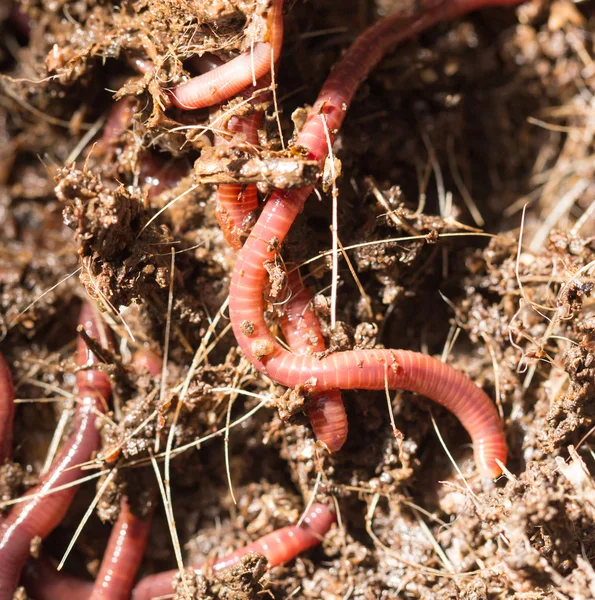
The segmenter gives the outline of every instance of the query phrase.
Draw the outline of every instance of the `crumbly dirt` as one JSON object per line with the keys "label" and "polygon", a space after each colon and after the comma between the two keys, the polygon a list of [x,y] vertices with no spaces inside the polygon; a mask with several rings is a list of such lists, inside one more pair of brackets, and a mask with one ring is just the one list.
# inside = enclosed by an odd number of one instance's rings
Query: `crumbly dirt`
{"label": "crumbly dirt", "polygon": [[[254,372],[236,346],[224,306],[234,258],[216,223],[212,182],[231,175],[242,184],[261,180],[261,200],[271,183],[295,185],[317,174],[299,155],[281,152],[278,124],[268,95],[259,153],[240,141],[221,152],[213,151],[208,121],[247,111],[241,97],[214,111],[181,111],[170,106],[165,91],[197,70],[196,57],[208,52],[225,61],[261,39],[268,0],[22,0],[18,8],[4,1],[0,8],[0,348],[12,369],[17,391],[14,462],[0,466],[0,506],[36,483],[62,414],[72,415],[77,311],[83,298],[93,298],[119,341],[106,367],[114,384],[114,402],[101,429],[103,444],[94,468],[119,467],[65,565],[67,572],[90,579],[96,574],[122,494],[135,498],[133,510],[141,515],[158,502],[142,575],[176,567],[169,530],[149,459],[156,446],[164,450],[179,405],[172,444],[192,446],[170,460],[173,508],[185,563],[195,565],[295,521],[312,495],[340,510],[340,521],[319,547],[265,574],[260,556],[250,554],[230,572],[192,579],[193,598],[396,599],[586,599],[595,597],[595,464],[590,440],[595,421],[595,318],[593,299],[595,248],[595,172],[592,107],[595,90],[594,3],[534,0],[514,9],[490,9],[435,27],[387,56],[359,90],[334,149],[340,169],[338,215],[340,241],[350,259],[341,261],[336,324],[331,328],[331,194],[311,198],[269,270],[271,315],[282,312],[286,282],[284,267],[312,259],[300,272],[316,294],[314,304],[330,351],[385,345],[444,355],[492,395],[504,419],[510,452],[506,473],[494,484],[478,477],[465,432],[452,415],[409,393],[398,392],[390,398],[397,431],[393,431],[384,392],[344,392],[351,432],[343,450],[330,457],[316,444],[304,413],[310,399],[300,390],[286,390]],[[336,60],[365,26],[402,5],[404,0],[358,0],[285,2],[285,42],[278,73],[279,124],[287,141]],[[63,523],[41,545],[41,555],[58,560],[105,477],[83,485]],[[163,354],[168,333],[166,382],[131,367],[133,351],[145,346]],[[252,411],[229,435],[198,442]],[[462,472],[457,473],[438,438],[436,429]]]}

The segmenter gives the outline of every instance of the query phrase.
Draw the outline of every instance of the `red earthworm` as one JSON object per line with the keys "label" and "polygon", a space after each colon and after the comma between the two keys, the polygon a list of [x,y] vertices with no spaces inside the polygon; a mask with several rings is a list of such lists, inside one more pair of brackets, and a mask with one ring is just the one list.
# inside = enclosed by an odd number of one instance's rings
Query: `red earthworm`
{"label": "red earthworm", "polygon": [[[285,306],[285,315],[279,324],[287,341],[293,352],[300,353],[322,352],[326,349],[318,320],[311,307],[311,295],[296,275],[289,275],[288,286],[290,297]],[[246,231],[246,224],[258,206],[256,185],[245,186],[228,184],[220,184],[217,191],[217,218],[228,245],[235,250],[240,250],[242,243],[241,237]],[[308,411],[308,416],[316,438],[326,446],[330,452],[337,452],[343,445],[347,436],[348,424],[340,390],[330,390],[322,394],[313,394]],[[245,118],[237,118],[235,123],[230,123],[230,129],[235,128],[245,133],[250,143],[257,143],[258,114]]]}
{"label": "red earthworm", "polygon": [[[131,511],[128,497],[123,497],[120,504],[120,512],[112,530],[99,572],[96,578],[90,600],[128,600],[136,575],[145,551],[152,520],[152,510],[145,517],[139,517]],[[153,376],[160,375],[162,370],[162,359],[150,350],[141,349],[134,354],[133,361],[134,369],[139,372],[146,368]]]}
{"label": "red earthworm", "polygon": [[137,98],[133,96],[125,96],[117,101],[110,110],[108,118],[104,125],[100,143],[107,148],[115,143],[118,139],[128,128],[133,117],[139,111],[139,103]]}
{"label": "red earthworm", "polygon": [[140,373],[144,370],[146,370],[154,377],[161,375],[162,371],[162,365],[163,365],[161,357],[154,352],[144,348],[135,352],[133,359],[133,365],[136,372]]}
{"label": "red earthworm", "polygon": [[[280,323],[283,334],[292,351],[298,354],[309,354],[326,350],[318,319],[311,307],[312,298],[308,289],[304,287],[297,274],[289,273],[288,290],[290,297],[284,307],[285,311]],[[329,452],[338,452],[346,441],[348,430],[348,422],[340,390],[329,390],[320,394],[312,394],[311,403],[308,408],[308,417],[316,438],[325,445]],[[239,201],[238,192],[243,190],[241,186],[231,185],[220,185],[219,188],[235,188],[218,192],[218,205],[223,205],[225,220],[218,219],[227,242],[233,249],[239,249],[242,244],[237,232],[244,229],[234,223],[243,224],[246,220],[247,216],[253,209],[247,206],[245,201]],[[254,190],[255,208],[257,208],[256,187],[250,184],[243,191]]]}
{"label": "red earthworm", "polygon": [[[318,320],[311,307],[311,296],[298,277],[290,275],[288,285],[290,297],[285,307],[285,316],[281,321],[280,325],[287,341],[293,352],[300,353],[322,352],[326,349]],[[241,248],[248,225],[258,206],[257,190],[255,185],[220,184],[217,189],[216,215],[224,237],[231,248],[237,251]],[[308,414],[316,439],[324,444],[331,453],[341,449],[347,437],[348,423],[340,390],[331,390],[322,394],[313,394],[308,410]],[[228,130],[233,133],[244,133],[247,142],[254,145],[258,144],[258,128],[261,117],[260,112],[246,117],[233,117],[228,124]],[[205,55],[199,59],[198,68],[203,70],[218,68],[222,62]],[[226,143],[220,135],[215,135],[215,144]]]}
{"label": "red earthworm", "polygon": [[[404,389],[421,394],[444,406],[457,416],[472,438],[476,463],[483,473],[497,476],[501,471],[495,459],[505,462],[507,451],[502,426],[497,412],[489,397],[470,380],[458,371],[431,357],[404,350],[366,350],[335,353],[321,359],[305,355],[297,355],[282,348],[271,334],[265,322],[263,292],[266,279],[265,262],[274,260],[277,246],[281,243],[312,190],[311,187],[288,191],[276,191],[269,200],[238,257],[230,285],[230,317],[238,343],[254,366],[275,381],[289,387],[302,386],[308,391],[315,392],[337,389]],[[510,4],[510,0],[489,2],[485,1],[449,0],[416,17],[404,20],[400,14],[387,17],[373,25],[360,35],[330,74],[296,142],[307,151],[308,158],[323,162],[328,152],[327,135],[334,138],[345,116],[346,111],[359,85],[387,52],[397,43],[415,35],[438,21],[454,17],[484,5]]]}
{"label": "red earthworm", "polygon": [[13,427],[14,411],[14,389],[9,368],[2,354],[0,352],[0,465],[7,459],[11,458],[12,450]]}
{"label": "red earthworm", "polygon": [[[110,393],[109,377],[102,370],[79,370],[77,377],[78,396],[74,431],[54,461],[49,472],[40,478],[40,482],[26,494],[31,500],[17,504],[0,524],[0,600],[10,600],[17,585],[22,568],[29,555],[32,540],[37,537],[44,539],[63,519],[77,490],[76,484],[55,493],[49,493],[54,488],[74,483],[81,475],[80,465],[86,462],[99,445],[99,434],[96,427],[97,415],[104,412]],[[107,334],[100,335],[91,307],[85,303],[82,308],[79,323],[90,336],[108,343]],[[78,341],[77,362],[80,367],[99,362],[81,337]]]}
{"label": "red earthworm", "polygon": [[[304,551],[317,545],[329,530],[336,518],[326,505],[314,504],[307,513],[302,525],[293,525],[284,527],[264,536],[224,557],[207,564],[214,572],[234,566],[249,552],[257,552],[262,554],[267,558],[269,568],[288,562]],[[172,593],[172,580],[177,571],[173,570],[155,575],[148,576],[140,581],[133,591],[131,600],[149,600],[156,597],[164,596]],[[204,565],[197,565],[195,569],[200,569]]]}
{"label": "red earthworm", "polygon": [[128,600],[136,575],[144,554],[151,525],[151,516],[141,518],[131,512],[128,498],[123,496],[120,507],[120,513],[111,533],[106,551],[89,600]]}
{"label": "red earthworm", "polygon": [[149,198],[156,197],[164,191],[175,187],[188,172],[188,167],[183,161],[174,159],[166,160],[154,154],[147,152],[140,157],[140,183],[142,187],[147,193]]}
{"label": "red earthworm", "polygon": [[187,110],[206,107],[221,103],[231,98],[270,72],[272,64],[276,62],[280,53],[283,36],[283,18],[282,14],[283,0],[274,0],[267,16],[268,34],[268,41],[258,42],[248,51],[212,70],[191,79],[175,88],[170,94],[173,104]]}
{"label": "red earthworm", "polygon": [[[236,251],[240,249],[243,242],[243,238],[247,233],[251,219],[258,207],[258,198],[256,185],[220,184],[217,189],[216,206],[216,216],[225,239],[229,246]],[[258,145],[258,129],[262,116],[260,112],[244,117],[233,117],[228,124],[229,131],[233,133],[243,133],[248,144]],[[215,136],[216,145],[222,145],[226,143],[220,136]]]}
{"label": "red earthworm", "polygon": [[[297,272],[289,272],[288,277],[288,288],[291,295],[290,299],[285,306],[285,311],[280,323],[282,331],[287,342],[293,353],[300,355],[310,355],[316,352],[324,352],[326,349],[318,318],[312,309],[312,297],[310,292],[304,285]],[[324,443],[330,452],[335,452],[341,449],[346,440],[348,432],[348,421],[341,393],[337,388],[320,393],[311,394],[311,403],[308,408],[308,417],[315,435],[316,439]]]}
{"label": "red earthworm", "polygon": [[[149,198],[155,197],[166,189],[174,187],[187,174],[187,165],[180,161],[173,160],[166,161],[163,157],[147,150],[142,153],[139,158],[140,170],[140,186],[147,191]],[[112,107],[104,127],[102,135],[97,145],[89,145],[88,152],[90,153],[98,149],[100,153],[110,155],[110,149],[118,143],[120,137],[128,130],[134,116],[139,110],[138,98],[131,96],[125,96],[117,101]]]}

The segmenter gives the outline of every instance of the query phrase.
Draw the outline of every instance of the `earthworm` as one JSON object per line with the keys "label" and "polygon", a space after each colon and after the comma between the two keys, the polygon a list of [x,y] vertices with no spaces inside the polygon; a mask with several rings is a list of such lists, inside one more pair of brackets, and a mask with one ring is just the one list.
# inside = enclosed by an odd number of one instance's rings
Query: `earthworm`
{"label": "earthworm", "polygon": [[[410,351],[375,349],[334,353],[321,359],[306,355],[297,355],[284,349],[271,334],[265,322],[263,293],[267,273],[263,264],[275,259],[276,247],[282,242],[313,188],[309,187],[293,190],[277,191],[272,195],[238,256],[231,281],[229,311],[234,332],[238,343],[254,366],[275,381],[288,387],[303,386],[309,393],[338,389],[405,389],[425,396],[444,406],[457,416],[472,438],[476,463],[481,472],[494,476],[502,472],[496,460],[505,463],[507,451],[502,425],[494,405],[488,396],[469,379],[451,367],[431,357]],[[449,0],[416,17],[404,20],[400,14],[385,17],[362,33],[335,67],[325,83],[296,142],[297,146],[304,148],[309,158],[322,163],[328,154],[327,134],[333,140],[341,125],[349,105],[359,85],[382,58],[396,43],[413,36],[435,23],[490,3],[465,0]],[[495,0],[492,5],[509,3]]]}
{"label": "earthworm", "polygon": [[[294,525],[284,527],[264,536],[224,557],[207,564],[209,568],[216,572],[236,565],[244,555],[250,552],[257,552],[263,554],[268,562],[267,568],[271,568],[290,561],[302,552],[318,544],[329,530],[336,518],[326,505],[314,504],[309,510],[300,526]],[[134,589],[132,595],[132,600],[147,600],[172,593],[172,580],[177,571],[173,570],[155,575],[148,576],[140,581]],[[203,565],[197,565],[194,569],[199,570]]]}
{"label": "earthworm", "polygon": [[[147,150],[138,157],[140,169],[139,183],[147,193],[149,198],[155,197],[166,189],[174,187],[186,175],[187,165],[178,160],[166,160],[161,156]],[[103,129],[102,135],[98,142],[89,146],[87,152],[91,153],[97,150],[109,157],[116,152],[116,147],[121,137],[129,128],[134,116],[139,110],[138,98],[132,96],[125,96],[116,102],[112,107]]]}
{"label": "earthworm", "polygon": [[144,554],[151,525],[151,516],[141,518],[131,512],[128,497],[123,497],[120,506],[120,513],[111,533],[106,551],[89,600],[128,600],[136,575]]}
{"label": "earthworm", "polygon": [[[221,184],[217,187],[216,204],[216,216],[225,239],[229,246],[236,251],[240,249],[243,242],[242,237],[246,234],[251,216],[255,214],[258,207],[257,189],[255,185]],[[243,133],[248,144],[258,145],[258,129],[262,116],[260,112],[244,117],[233,117],[228,124],[229,131],[233,133]],[[214,142],[218,145],[222,145],[226,143],[221,136],[217,135]]]}
{"label": "earthworm", "polygon": [[[82,473],[80,465],[86,462],[99,445],[99,434],[96,427],[98,415],[105,411],[110,392],[109,378],[102,370],[79,370],[76,377],[78,389],[74,431],[54,461],[48,473],[42,476],[38,485],[27,492],[26,496],[31,496],[30,500],[17,504],[0,524],[0,600],[11,600],[24,564],[30,553],[31,543],[34,538],[44,539],[63,519],[78,488],[75,483]],[[100,335],[91,307],[83,303],[79,323],[89,336],[107,341],[107,333]],[[80,367],[99,362],[81,337],[78,341],[77,362]],[[54,487],[75,484],[55,493],[49,493]]]}
{"label": "earthworm", "polygon": [[[312,307],[312,296],[309,290],[305,287],[296,271],[288,273],[288,289],[291,296],[285,307],[285,311],[280,324],[285,339],[293,353],[300,355],[309,355],[326,350],[324,339],[321,332],[319,320]],[[330,452],[335,452],[341,449],[346,440],[348,432],[348,421],[341,393],[338,389],[331,389],[321,393],[315,393],[311,395],[311,403],[308,407],[308,417],[315,435],[316,439],[324,443]]]}
{"label": "earthworm", "polygon": [[162,358],[152,351],[144,348],[135,352],[133,358],[133,366],[136,372],[140,373],[144,370],[146,370],[154,377],[161,375],[162,371]]}
{"label": "earthworm", "polygon": [[268,40],[255,43],[253,47],[248,51],[214,69],[193,78],[177,86],[170,94],[173,104],[186,110],[206,107],[221,103],[231,98],[270,72],[272,64],[276,62],[280,53],[283,36],[283,0],[273,0],[272,5],[266,18]]}
{"label": "earthworm", "polygon": [[2,354],[0,352],[0,465],[7,459],[11,458],[12,450],[13,427],[14,411],[14,389],[9,368]]}
{"label": "earthworm", "polygon": [[[288,280],[288,292],[290,297],[285,306],[285,313],[279,324],[292,351],[299,354],[304,353],[321,352],[326,349],[318,320],[311,307],[312,298],[309,290],[305,288],[297,275],[290,274]],[[236,250],[240,250],[242,243],[241,237],[245,232],[245,225],[258,206],[256,185],[243,186],[228,184],[219,184],[217,194],[217,217],[224,236],[229,246]],[[317,440],[323,443],[330,452],[335,452],[341,449],[346,439],[348,430],[348,422],[340,390],[330,390],[324,393],[312,395],[308,413],[309,420]],[[256,129],[257,125],[251,122],[243,126]]]}
{"label": "earthworm", "polygon": [[[284,335],[293,352],[300,353],[322,352],[326,349],[318,320],[311,307],[311,296],[298,277],[290,275],[288,283],[289,299],[285,307],[285,315],[280,324]],[[216,206],[216,216],[225,239],[229,246],[236,251],[240,250],[250,221],[258,207],[257,189],[255,185],[220,184],[217,189]],[[331,390],[322,394],[313,394],[308,409],[309,420],[317,440],[323,443],[330,452],[336,452],[342,447],[347,437],[348,423],[340,390]],[[233,133],[243,133],[247,142],[254,145],[258,145],[258,129],[262,114],[258,112],[246,117],[233,117],[228,124],[228,130]],[[221,60],[205,55],[196,61],[197,68],[203,70],[220,68]],[[215,135],[215,145],[222,145],[227,142],[219,135]],[[277,37],[283,34],[274,32]]]}
{"label": "earthworm", "polygon": [[[128,497],[123,496],[120,503],[120,512],[112,530],[99,572],[96,578],[90,600],[128,600],[136,575],[144,554],[152,522],[152,506],[148,515],[141,517],[137,516],[131,509]],[[162,365],[162,359],[150,350],[142,349],[135,352],[133,359],[133,366],[138,373],[144,369],[148,370],[152,376],[161,375]]]}
{"label": "earthworm", "polygon": [[104,126],[100,142],[101,145],[107,148],[116,143],[122,134],[128,129],[133,117],[139,111],[139,104],[138,99],[133,96],[125,96],[117,101],[112,107]]}

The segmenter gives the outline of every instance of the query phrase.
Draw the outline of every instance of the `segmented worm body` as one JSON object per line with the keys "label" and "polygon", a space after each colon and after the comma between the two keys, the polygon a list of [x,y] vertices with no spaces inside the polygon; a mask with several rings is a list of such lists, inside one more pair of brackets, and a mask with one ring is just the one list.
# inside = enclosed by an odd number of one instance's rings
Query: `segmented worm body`
{"label": "segmented worm body", "polygon": [[282,16],[283,0],[273,0],[272,6],[267,17],[268,40],[254,44],[250,51],[242,54],[217,68],[193,78],[175,88],[170,94],[173,104],[183,109],[194,109],[206,107],[221,103],[231,98],[270,72],[273,64],[278,60],[282,43]]}
{"label": "segmented worm body", "polygon": [[[104,556],[90,596],[90,600],[127,600],[130,595],[138,569],[142,561],[151,527],[152,517],[152,509],[146,517],[139,517],[131,509],[128,497],[123,496],[120,503],[120,512],[112,530]],[[148,370],[152,376],[160,376],[162,369],[162,359],[151,351],[143,349],[134,353],[133,360],[133,366],[136,371]]]}
{"label": "segmented worm body", "polygon": [[[263,264],[275,259],[277,245],[283,241],[311,191],[312,187],[286,191],[276,191],[269,200],[237,259],[230,287],[230,317],[237,341],[256,368],[277,382],[289,387],[302,386],[308,391],[317,393],[337,389],[404,389],[421,394],[444,406],[457,416],[472,437],[477,467],[484,473],[495,476],[502,472],[496,460],[505,461],[507,452],[502,426],[494,405],[486,394],[460,372],[429,356],[402,350],[365,350],[335,353],[322,359],[286,351],[272,336],[265,322],[263,294],[267,274]],[[322,163],[328,154],[327,134],[333,140],[340,127],[358,86],[381,59],[396,43],[415,35],[438,21],[454,17],[485,4],[466,0],[448,0],[419,16],[403,19],[401,15],[390,15],[372,26],[359,36],[328,77],[304,127],[297,138],[296,145],[305,149],[309,158]],[[507,2],[495,1],[494,5]]]}
{"label": "segmented worm body", "polygon": [[[299,354],[310,354],[314,352],[321,352],[326,349],[319,322],[311,306],[312,297],[297,275],[290,274],[288,281],[288,289],[289,299],[285,306],[285,313],[280,323],[284,336],[292,351]],[[217,191],[217,218],[228,245],[238,251],[242,245],[242,238],[246,233],[246,225],[258,207],[257,189],[255,185],[246,186],[227,184],[220,184]],[[348,431],[348,422],[340,390],[330,390],[321,394],[313,394],[308,411],[308,416],[316,438],[326,446],[330,452],[336,452],[344,445]],[[258,140],[257,132],[260,115],[256,114],[246,118],[234,118],[236,122],[230,122],[230,130],[244,132],[248,142],[256,144]]]}
{"label": "segmented worm body", "polygon": [[[330,529],[336,518],[326,505],[313,504],[305,517],[301,526],[295,525],[284,527],[260,538],[254,542],[222,558],[216,560],[208,565],[215,572],[236,565],[248,552],[257,552],[262,554],[267,558],[269,568],[288,562],[304,551],[318,544]],[[133,591],[132,600],[147,600],[172,593],[172,579],[178,571],[170,571],[155,575],[149,576],[140,581]],[[201,569],[203,564],[195,567],[195,570]]]}
{"label": "segmented worm body", "polygon": [[[285,304],[285,311],[280,323],[281,329],[286,340],[293,353],[306,356],[325,351],[326,349],[318,318],[313,310],[311,293],[301,280],[297,272],[289,272],[288,277],[288,287],[291,299]],[[341,393],[338,389],[330,389],[323,392],[311,394],[311,403],[308,407],[308,417],[316,438],[325,444],[330,452],[335,452],[341,449],[346,440],[348,433],[348,421]]]}
{"label": "segmented worm body", "polygon": [[0,465],[7,459],[11,458],[12,450],[13,425],[14,413],[14,389],[9,368],[2,354],[0,352]]}
{"label": "segmented worm body", "polygon": [[[229,246],[236,251],[241,248],[243,241],[249,230],[250,221],[254,216],[258,208],[258,199],[256,185],[221,184],[217,186],[216,205],[216,216],[225,239]],[[246,117],[233,117],[228,124],[228,128],[231,133],[241,133],[245,135],[246,142],[256,146],[258,142],[258,129],[263,115],[258,112]],[[215,145],[223,145],[228,143],[220,136],[215,136]]]}
{"label": "segmented worm body", "polygon": [[[289,278],[288,287],[289,299],[285,307],[285,316],[281,321],[280,325],[287,342],[293,351],[299,354],[304,353],[320,352],[326,349],[318,320],[311,307],[311,296],[297,276]],[[253,185],[220,184],[217,189],[216,206],[216,216],[226,241],[232,249],[239,251],[258,207],[257,187]],[[337,452],[343,445],[347,436],[348,424],[340,390],[331,390],[322,394],[313,394],[308,411],[308,416],[316,438],[325,445],[330,452]],[[258,129],[262,117],[262,113],[258,112],[246,117],[231,117],[228,126],[229,132],[243,134],[247,143],[258,146]],[[221,68],[221,61],[205,55],[195,62],[198,68],[205,71]],[[271,34],[281,47],[283,36],[283,18],[273,18],[271,24]],[[215,145],[223,145],[227,143],[225,139],[219,135],[215,135]]]}
{"label": "segmented worm body", "polygon": [[[41,477],[39,484],[26,493],[31,499],[18,504],[0,524],[0,600],[11,600],[24,564],[29,555],[32,540],[37,537],[44,539],[63,519],[79,486],[74,485],[50,494],[54,488],[74,483],[82,474],[80,465],[88,460],[99,445],[99,434],[96,427],[97,417],[105,411],[110,392],[109,379],[103,371],[91,369],[77,372],[77,402],[74,431],[54,461],[48,473]],[[85,304],[81,310],[80,323],[90,336],[107,342],[107,332],[99,331],[90,307]],[[76,357],[80,367],[99,362],[80,337]]]}
{"label": "segmented worm body", "polygon": [[151,524],[151,517],[141,518],[131,512],[128,498],[124,497],[121,502],[120,513],[111,533],[106,551],[89,600],[128,600],[134,581],[145,551]]}

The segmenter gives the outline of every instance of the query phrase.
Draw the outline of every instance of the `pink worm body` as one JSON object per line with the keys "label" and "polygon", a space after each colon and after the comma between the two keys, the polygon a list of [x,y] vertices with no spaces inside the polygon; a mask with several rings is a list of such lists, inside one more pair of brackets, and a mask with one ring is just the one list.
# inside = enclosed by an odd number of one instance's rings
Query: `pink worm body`
{"label": "pink worm body", "polygon": [[[300,354],[324,351],[326,348],[318,320],[311,307],[311,295],[296,275],[290,275],[288,285],[290,297],[285,307],[285,314],[280,325],[286,340],[293,352]],[[241,237],[246,231],[245,223],[258,207],[256,186],[252,185],[244,186],[228,184],[220,184],[217,193],[217,218],[228,245],[235,250],[239,250],[242,244]],[[324,393],[312,395],[312,403],[308,409],[308,416],[316,438],[326,446],[331,453],[341,449],[346,439],[348,431],[348,422],[340,390],[330,390]],[[257,120],[237,119],[243,132],[247,133],[247,138],[250,143],[257,143]]]}
{"label": "pink worm body", "polygon": [[[247,234],[250,217],[258,208],[258,199],[256,185],[220,184],[217,189],[216,210],[216,216],[225,239],[229,246],[236,251],[240,249],[242,244],[242,237]],[[258,129],[262,117],[261,113],[256,113],[246,117],[234,117],[229,121],[228,130],[233,133],[244,133],[248,144],[258,145]],[[220,136],[215,136],[216,145],[222,145],[226,143]]]}
{"label": "pink worm body", "polygon": [[[54,488],[76,482],[82,473],[80,465],[88,460],[99,445],[99,434],[96,427],[97,415],[104,412],[111,392],[109,379],[103,371],[87,370],[77,372],[78,397],[74,432],[55,459],[49,472],[41,477],[39,484],[27,492],[31,500],[17,504],[0,524],[0,600],[11,600],[24,564],[29,555],[32,540],[37,537],[44,539],[63,519],[77,490],[77,484],[54,493],[49,493]],[[90,336],[101,339],[90,307],[84,303],[81,312],[80,323]],[[98,361],[79,337],[77,356],[77,363],[82,366]]]}
{"label": "pink worm body", "polygon": [[[268,534],[223,558],[218,559],[208,565],[215,572],[236,565],[248,552],[257,552],[262,554],[267,558],[269,568],[288,562],[304,551],[318,544],[330,528],[336,518],[326,505],[314,504],[307,514],[301,526],[294,525],[285,527]],[[172,593],[172,581],[177,571],[173,570],[155,575],[149,576],[140,581],[133,591],[132,600],[149,600]],[[193,568],[199,570],[202,565]]]}
{"label": "pink worm body", "polygon": [[0,465],[6,460],[10,458],[12,454],[13,422],[14,416],[14,389],[9,368],[2,354],[0,352]]}
{"label": "pink worm body", "polygon": [[[299,354],[304,353],[321,352],[326,349],[318,320],[311,307],[311,296],[297,276],[290,276],[289,287],[290,298],[285,308],[285,315],[280,324],[285,337],[292,350]],[[220,184],[217,189],[216,216],[226,241],[231,248],[237,251],[241,249],[251,217],[259,207],[256,185]],[[316,438],[325,445],[330,452],[335,452],[341,449],[346,439],[348,431],[348,422],[340,390],[330,390],[322,394],[314,394],[307,413]],[[234,117],[230,120],[228,128],[231,133],[243,133],[248,144],[258,145],[258,129],[261,118],[260,112],[246,117]],[[204,70],[221,68],[220,61],[211,59],[205,54],[196,64]],[[272,35],[281,45],[283,36],[282,19],[277,19],[272,22],[273,31]],[[226,143],[222,136],[215,135],[215,144],[222,145]]]}
{"label": "pink worm body", "polygon": [[[312,296],[309,290],[303,284],[296,272],[289,272],[288,277],[288,287],[291,294],[290,300],[286,303],[284,315],[280,322],[281,329],[287,342],[293,353],[300,355],[309,355],[326,350],[325,344],[318,318],[312,309]],[[346,440],[348,432],[348,421],[341,393],[338,389],[330,389],[324,392],[311,394],[311,403],[308,409],[308,417],[316,438],[325,444],[330,452],[335,452],[341,449]]]}
{"label": "pink worm body", "polygon": [[[230,287],[230,316],[237,341],[254,366],[275,381],[289,387],[302,386],[308,391],[317,392],[338,389],[405,389],[425,396],[444,406],[457,416],[472,438],[476,463],[483,473],[496,476],[501,472],[497,460],[505,463],[507,451],[500,419],[490,398],[463,374],[435,359],[418,353],[401,350],[365,350],[336,353],[321,359],[306,355],[297,355],[282,348],[271,334],[264,319],[263,293],[267,275],[263,264],[275,258],[276,248],[284,239],[311,191],[312,187],[295,190],[274,192],[238,256]],[[454,17],[484,5],[507,4],[511,1],[475,2],[464,0],[451,0],[435,6],[422,15],[404,20],[399,14],[386,17],[360,35],[329,76],[295,144],[307,150],[308,158],[323,162],[328,152],[326,133],[333,139],[341,125],[349,105],[359,85],[387,52],[397,43],[413,36],[439,21]]]}
{"label": "pink worm body", "polygon": [[[135,515],[130,509],[128,498],[122,497],[119,516],[112,530],[104,556],[89,599],[94,600],[127,600],[130,596],[136,575],[145,551],[152,521],[152,514],[142,518]],[[134,353],[133,364],[136,371],[148,370],[152,376],[160,376],[162,369],[162,359],[151,351],[143,349]]]}
{"label": "pink worm body", "polygon": [[134,515],[130,510],[128,499],[124,497],[121,502],[120,513],[110,536],[107,548],[89,600],[127,600],[130,596],[134,581],[145,551],[151,524],[151,517],[141,518]]}
{"label": "pink worm body", "polygon": [[139,109],[137,97],[129,96],[125,96],[117,101],[111,109],[107,120],[104,126],[100,144],[107,148],[115,143],[122,134],[128,129],[132,119]]}
{"label": "pink worm body", "polygon": [[213,70],[193,78],[175,88],[170,94],[173,104],[180,108],[189,110],[206,107],[221,103],[231,98],[270,72],[272,66],[278,59],[281,48],[283,35],[282,22],[283,0],[273,0],[272,6],[267,17],[269,40],[256,43],[250,51],[242,54]]}

